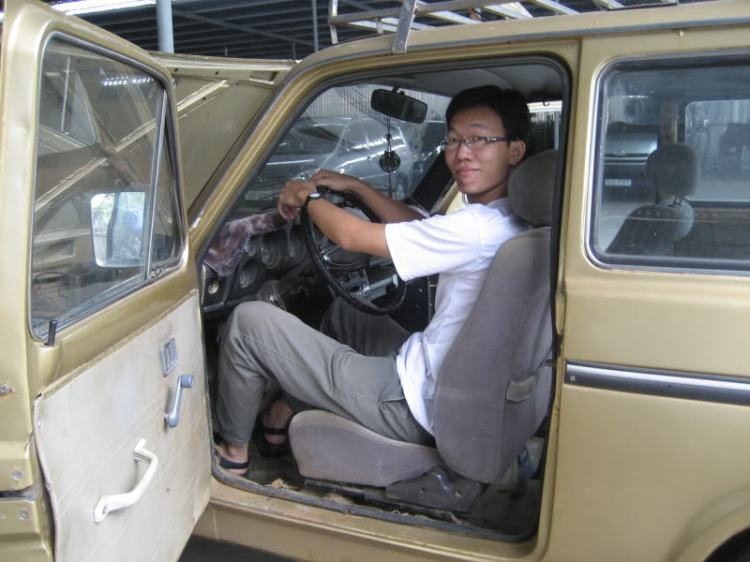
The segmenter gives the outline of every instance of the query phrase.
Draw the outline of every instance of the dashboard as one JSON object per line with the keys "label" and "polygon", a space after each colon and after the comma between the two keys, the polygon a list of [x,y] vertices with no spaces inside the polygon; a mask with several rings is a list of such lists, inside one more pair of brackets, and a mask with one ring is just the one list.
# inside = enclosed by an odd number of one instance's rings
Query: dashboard
{"label": "dashboard", "polygon": [[[286,310],[298,309],[300,304],[307,308],[314,303],[308,298],[326,286],[336,295],[364,304],[366,309],[392,305],[397,301],[399,306],[404,297],[404,282],[399,279],[391,260],[357,252],[343,250],[309,222],[303,238],[303,225],[285,221],[274,209],[235,218],[227,222],[215,238],[203,259],[201,282],[203,312],[208,317],[225,315],[243,301],[262,300]],[[357,207],[343,206],[345,210],[365,220],[369,220],[367,215]],[[308,235],[316,249],[314,263],[310,260],[305,239]]]}
{"label": "dashboard", "polygon": [[301,291],[315,279],[305,248],[299,225],[285,222],[275,210],[263,213],[228,221],[204,258],[202,276],[203,311],[207,314],[220,313],[231,309],[244,300],[263,300],[284,308],[284,300],[292,293]]}

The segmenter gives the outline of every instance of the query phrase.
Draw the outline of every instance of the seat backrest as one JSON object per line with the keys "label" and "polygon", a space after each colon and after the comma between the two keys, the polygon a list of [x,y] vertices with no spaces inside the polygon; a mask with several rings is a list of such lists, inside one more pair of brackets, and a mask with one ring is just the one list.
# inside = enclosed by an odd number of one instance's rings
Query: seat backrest
{"label": "seat backrest", "polygon": [[437,381],[434,403],[434,432],[439,453],[448,466],[464,476],[487,483],[496,482],[536,431],[547,413],[552,382],[552,367],[549,363],[553,342],[550,294],[550,223],[558,151],[547,151],[529,158],[512,173],[509,188],[509,197],[516,214],[537,228],[520,234],[503,244],[496,254],[481,291],[473,308],[444,362]]}
{"label": "seat backrest", "polygon": [[674,243],[687,235],[692,228],[694,217],[693,209],[683,198],[695,192],[700,176],[700,165],[698,153],[690,146],[679,143],[663,145],[650,154],[646,164],[646,177],[651,187],[662,196],[673,196],[659,204],[642,205],[633,210],[625,220],[607,249],[607,253],[650,256],[665,254]]}

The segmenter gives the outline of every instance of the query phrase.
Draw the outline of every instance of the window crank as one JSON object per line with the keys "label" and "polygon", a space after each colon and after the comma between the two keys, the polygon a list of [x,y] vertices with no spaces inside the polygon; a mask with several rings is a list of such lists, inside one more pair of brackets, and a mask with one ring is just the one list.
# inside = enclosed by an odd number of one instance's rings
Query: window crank
{"label": "window crank", "polygon": [[188,374],[184,374],[179,376],[176,382],[176,388],[171,408],[165,415],[165,420],[169,428],[173,428],[178,425],[180,417],[180,410],[183,388],[192,388],[194,382],[193,375]]}

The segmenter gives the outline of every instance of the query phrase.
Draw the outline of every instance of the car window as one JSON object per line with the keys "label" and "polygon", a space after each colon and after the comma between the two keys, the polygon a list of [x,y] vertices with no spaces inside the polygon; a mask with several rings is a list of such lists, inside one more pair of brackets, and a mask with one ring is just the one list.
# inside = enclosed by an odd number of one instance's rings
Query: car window
{"label": "car window", "polygon": [[[443,120],[449,97],[404,90],[406,94],[428,103],[428,118],[423,124],[407,123],[375,112],[370,107],[370,97],[373,90],[382,86],[370,84],[333,87],[322,93],[294,123],[280,142],[268,161],[249,185],[245,197],[245,206],[269,208],[274,206],[274,198],[287,181],[297,178],[307,178],[320,169],[329,169],[361,178],[385,193],[392,187],[393,197],[400,198],[410,195],[437,156],[439,142],[444,136]],[[399,168],[390,174],[381,168],[380,158],[387,148],[386,134],[391,134],[391,149],[399,156]]]}
{"label": "car window", "polygon": [[598,105],[599,121],[590,236],[590,245],[595,258],[606,264],[704,270],[750,270],[750,60],[739,57],[712,59],[694,57],[674,60],[622,62],[611,67],[601,79]]}
{"label": "car window", "polygon": [[38,339],[46,337],[52,319],[61,327],[81,317],[144,283],[155,268],[174,264],[180,257],[183,244],[174,168],[164,128],[165,94],[163,86],[147,73],[130,65],[58,40],[52,40],[45,51],[41,77],[32,250],[30,309],[32,331]]}

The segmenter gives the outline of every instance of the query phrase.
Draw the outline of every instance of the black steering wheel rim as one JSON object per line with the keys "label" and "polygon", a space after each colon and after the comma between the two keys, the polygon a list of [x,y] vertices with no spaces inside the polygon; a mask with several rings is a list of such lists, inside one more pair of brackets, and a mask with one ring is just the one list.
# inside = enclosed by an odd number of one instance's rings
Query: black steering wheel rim
{"label": "black steering wheel rim", "polygon": [[[385,295],[379,296],[371,301],[360,294],[347,290],[340,279],[331,270],[352,271],[367,270],[372,256],[358,260],[349,268],[337,268],[326,262],[315,240],[314,230],[316,227],[306,208],[302,208],[300,215],[300,222],[303,240],[309,257],[316,271],[331,288],[335,294],[360,311],[375,315],[385,315],[398,309],[404,301],[406,293],[406,283],[398,277],[395,268],[391,263],[392,270],[397,279],[397,289],[387,291]],[[339,206],[343,208],[348,207],[359,210],[372,222],[378,223],[382,222],[359,198],[344,192],[331,192],[343,199]],[[388,267],[382,263],[380,267]]]}

